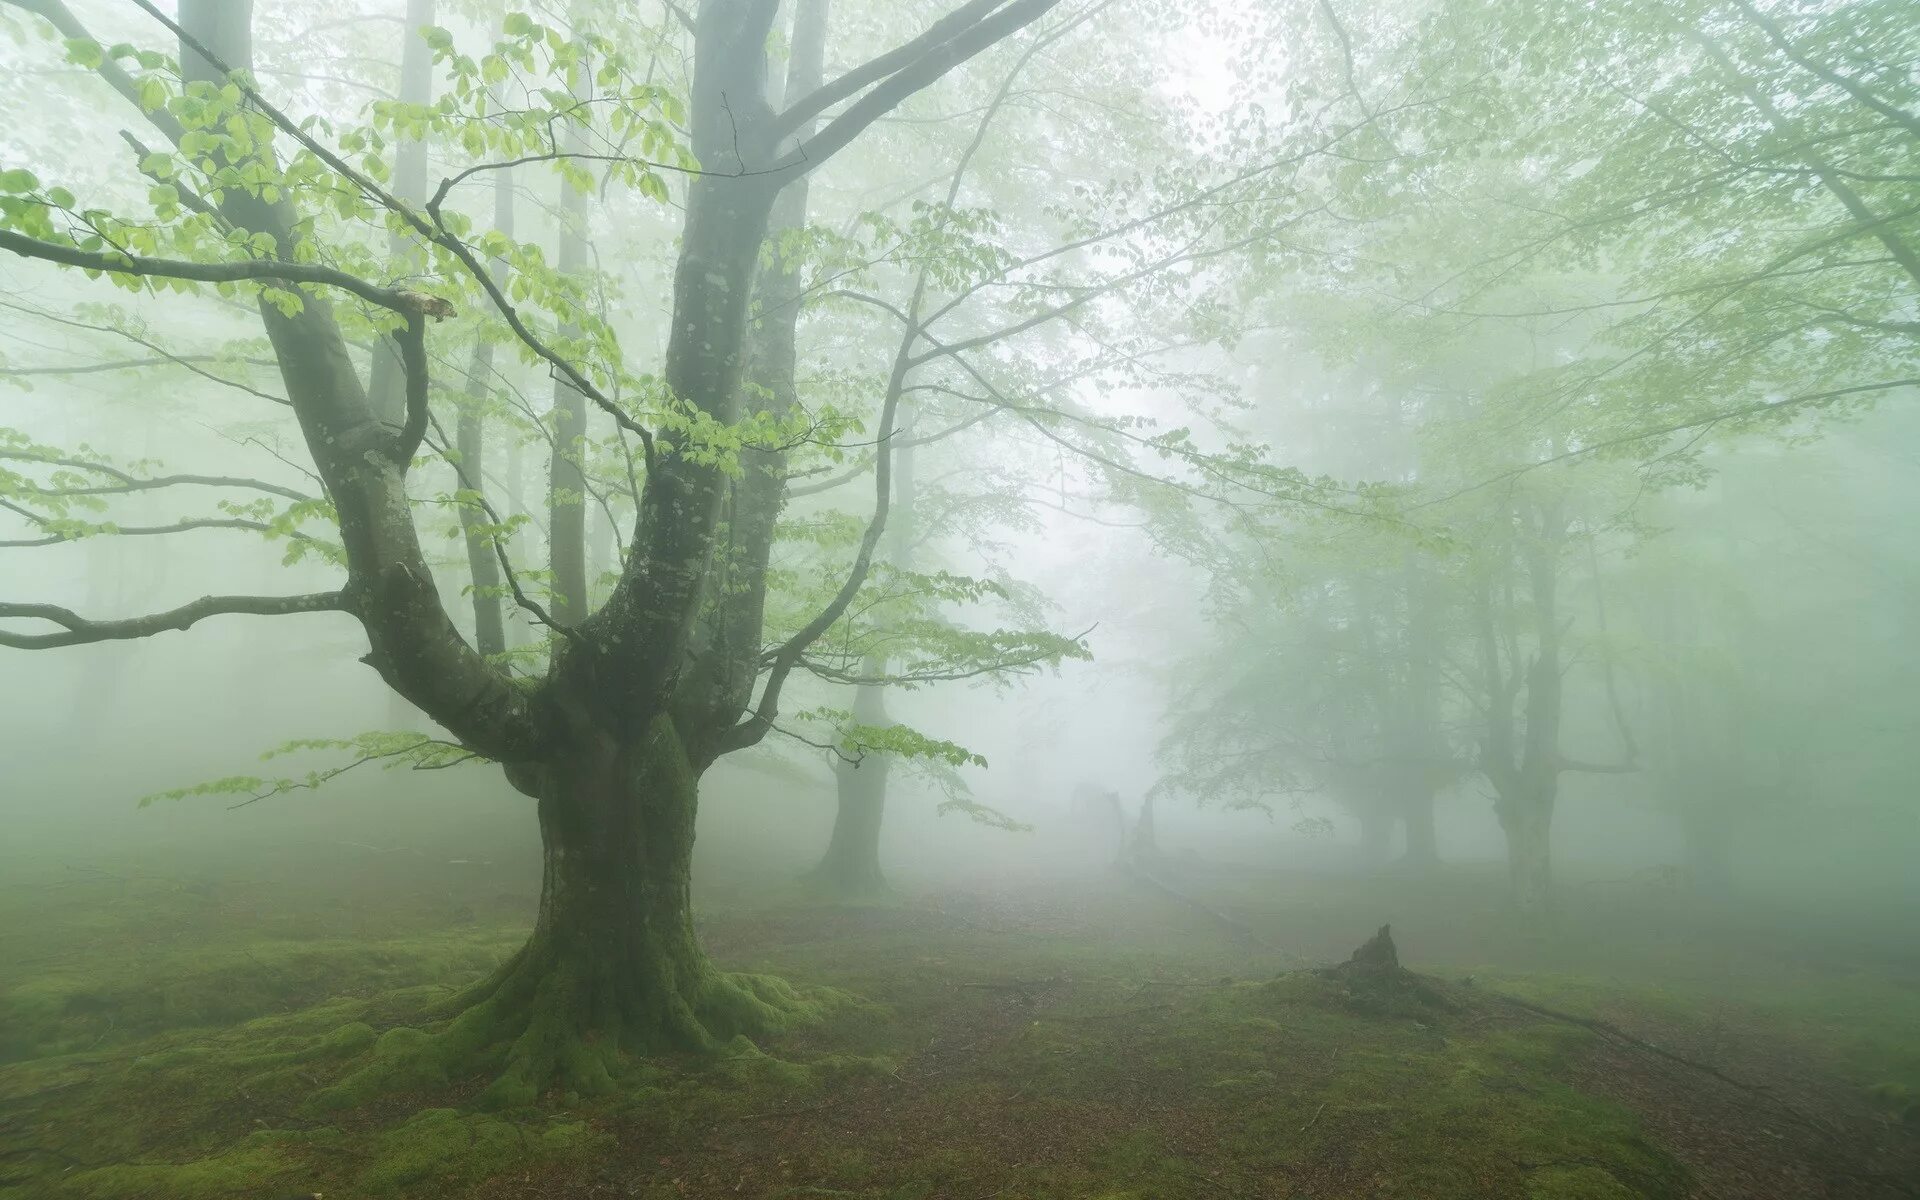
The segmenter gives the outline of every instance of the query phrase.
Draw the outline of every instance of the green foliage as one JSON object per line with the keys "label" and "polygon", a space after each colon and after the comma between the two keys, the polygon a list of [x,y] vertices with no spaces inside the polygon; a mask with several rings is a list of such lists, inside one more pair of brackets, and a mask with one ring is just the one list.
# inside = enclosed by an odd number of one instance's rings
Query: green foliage
{"label": "green foliage", "polygon": [[851,711],[822,707],[796,713],[796,719],[803,723],[826,726],[839,735],[832,748],[853,762],[870,754],[883,753],[906,759],[925,758],[952,766],[987,766],[986,759],[953,742],[930,737],[906,726],[895,724],[880,726],[860,724]]}
{"label": "green foliage", "polygon": [[199,796],[242,797],[233,808],[297,790],[314,790],[356,767],[377,762],[385,769],[440,770],[483,759],[462,745],[410,731],[372,731],[344,739],[294,739],[263,753],[263,761],[299,754],[320,752],[349,754],[353,757],[342,764],[308,771],[304,776],[290,777],[231,776],[143,796],[140,805]]}

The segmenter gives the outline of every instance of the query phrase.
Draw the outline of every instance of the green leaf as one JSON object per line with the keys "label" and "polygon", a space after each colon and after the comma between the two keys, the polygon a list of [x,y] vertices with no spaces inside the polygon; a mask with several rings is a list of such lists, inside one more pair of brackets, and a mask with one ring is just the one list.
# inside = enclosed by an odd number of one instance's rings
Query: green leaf
{"label": "green leaf", "polygon": [[86,38],[69,38],[64,40],[69,61],[86,69],[96,69],[101,66],[105,59],[105,54],[99,43]]}

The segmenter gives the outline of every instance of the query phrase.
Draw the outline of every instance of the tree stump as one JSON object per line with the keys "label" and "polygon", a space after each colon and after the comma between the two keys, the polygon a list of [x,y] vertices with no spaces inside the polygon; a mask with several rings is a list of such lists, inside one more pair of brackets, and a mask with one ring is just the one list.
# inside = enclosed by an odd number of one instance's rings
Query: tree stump
{"label": "tree stump", "polygon": [[1457,1010],[1458,1005],[1446,995],[1438,981],[1401,968],[1389,925],[1384,925],[1344,962],[1319,972],[1342,987],[1347,1006],[1366,1015],[1428,1018]]}

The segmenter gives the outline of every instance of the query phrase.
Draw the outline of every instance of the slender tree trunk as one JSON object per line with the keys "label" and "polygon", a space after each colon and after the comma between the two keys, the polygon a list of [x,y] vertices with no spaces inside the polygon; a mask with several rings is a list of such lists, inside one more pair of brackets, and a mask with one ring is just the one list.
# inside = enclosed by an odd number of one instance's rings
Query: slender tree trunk
{"label": "slender tree trunk", "polygon": [[[405,36],[402,47],[401,82],[397,99],[408,104],[426,104],[432,101],[431,51],[417,30],[435,23],[435,0],[407,0]],[[396,345],[391,337],[380,337],[374,347],[369,370],[368,397],[376,417],[396,429],[406,420],[405,375]],[[392,191],[400,199],[417,204],[425,201],[428,164],[424,142],[405,138],[396,144]],[[415,272],[420,252],[413,236],[396,231],[389,236],[390,273],[402,278]],[[424,713],[396,691],[390,691],[388,724],[395,729],[421,729],[428,723]]]}
{"label": "slender tree trunk", "polygon": [[[837,768],[838,802],[833,838],[815,875],[816,879],[851,896],[867,895],[884,886],[879,856],[879,834],[890,776],[887,755],[871,754],[856,772],[843,763]],[[889,513],[887,560],[897,569],[910,569],[912,557],[913,508],[916,492],[913,449],[910,444],[894,451],[893,503]],[[862,724],[879,725],[889,721],[885,706],[885,687],[876,683],[857,685],[853,711]],[[884,676],[888,666],[886,658],[876,655],[865,660],[861,671],[868,676]]]}
{"label": "slender tree trunk", "polygon": [[[421,106],[432,102],[432,51],[418,31],[435,23],[435,0],[407,0],[398,101]],[[370,369],[369,396],[380,419],[398,428],[405,421],[404,371],[392,339],[382,338],[375,346]],[[396,144],[391,191],[396,197],[415,205],[427,200],[428,155],[424,143],[407,137]],[[403,277],[414,272],[419,255],[415,237],[401,231],[390,234],[388,248],[393,275]]]}
{"label": "slender tree trunk", "polygon": [[[470,574],[476,648],[486,655],[502,654],[507,647],[501,589],[503,578],[494,543],[480,528],[486,521],[486,513],[475,505],[462,504],[458,509]],[[483,333],[477,333],[468,368],[465,400],[458,416],[456,438],[461,489],[483,495],[486,487],[486,407],[492,394],[493,344]],[[494,228],[511,238],[514,226],[512,170],[494,171]],[[496,276],[504,281],[506,273],[502,264],[495,263]]]}
{"label": "slender tree trunk", "polygon": [[[586,481],[584,467],[587,398],[559,375],[555,376],[552,406],[553,440],[548,485],[550,567],[552,572],[553,618],[563,625],[576,626],[587,617],[590,604],[588,554],[586,535]],[[587,196],[563,181],[560,199],[560,230],[556,269],[563,274],[577,275],[588,267]],[[584,151],[581,132],[570,127],[563,139],[563,151],[577,153]],[[565,322],[558,333],[563,342],[578,335],[578,328]],[[576,83],[573,92],[584,101],[587,88]]]}
{"label": "slender tree trunk", "polygon": [[[870,898],[886,891],[879,850],[890,763],[886,755],[872,754],[858,763],[836,762],[837,809],[829,847],[809,878],[820,890],[848,899]],[[882,688],[861,686],[856,693],[854,713],[856,720],[865,725],[879,725],[887,721]],[[862,667],[868,674],[884,670],[884,664],[870,657]]]}
{"label": "slender tree trunk", "polygon": [[[476,649],[488,656],[504,653],[506,645],[501,589],[502,575],[492,538],[479,528],[486,523],[486,514],[473,505],[460,505],[459,512],[470,575]],[[479,492],[483,487],[485,464],[484,385],[476,397],[471,381],[468,402],[463,406],[458,419],[456,438],[464,488]],[[470,379],[483,379],[491,367],[492,347],[483,337],[476,345],[470,367]]]}

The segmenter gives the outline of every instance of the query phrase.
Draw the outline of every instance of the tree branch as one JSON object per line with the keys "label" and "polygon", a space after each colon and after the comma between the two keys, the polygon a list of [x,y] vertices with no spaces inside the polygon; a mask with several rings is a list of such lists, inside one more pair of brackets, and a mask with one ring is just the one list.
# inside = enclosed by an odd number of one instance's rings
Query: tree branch
{"label": "tree branch", "polygon": [[279,597],[245,596],[207,596],[169,611],[136,618],[99,621],[86,619],[63,607],[47,604],[0,602],[0,618],[39,619],[60,626],[65,632],[29,634],[0,630],[0,645],[21,649],[44,649],[105,641],[139,639],[170,630],[184,630],[209,616],[233,614],[275,616],[324,611],[351,611],[342,591]]}
{"label": "tree branch", "polygon": [[[820,165],[853,140],[871,124],[966,61],[1022,29],[1058,5],[1062,0],[1016,0],[983,19],[978,19],[954,35],[935,44],[892,73],[779,163],[781,169],[806,170]],[[969,9],[985,3],[977,0]]]}
{"label": "tree branch", "polygon": [[[91,537],[144,536],[161,536],[203,529],[236,529],[272,535],[276,531],[269,524],[244,518],[187,518],[169,525],[149,526],[115,527],[88,532],[55,533],[36,539],[0,540],[0,548],[36,548],[82,540]],[[0,500],[0,506],[12,510],[33,524],[45,528],[49,521],[9,501]],[[286,535],[295,540],[309,542],[317,541],[311,535],[291,529]]]}
{"label": "tree branch", "polygon": [[899,46],[841,75],[797,100],[775,118],[771,133],[776,143],[796,133],[835,104],[853,97],[874,84],[905,68],[1005,4],[1008,0],[971,0],[929,27],[921,36]]}
{"label": "tree branch", "polygon": [[80,488],[46,489],[39,494],[63,496],[115,494],[142,491],[172,486],[187,485],[240,488],[275,494],[294,501],[308,501],[314,497],[297,490],[252,478],[185,474],[151,477],[139,477],[107,464],[79,458],[44,456],[22,451],[0,449],[0,459],[40,463],[102,474],[116,481],[114,485]]}
{"label": "tree branch", "polygon": [[78,247],[49,242],[8,230],[0,230],[0,247],[22,257],[44,260],[87,270],[124,275],[170,278],[209,283],[274,281],[340,288],[380,307],[403,314],[418,314],[425,297],[400,289],[384,288],[342,271],[316,264],[277,260],[247,260],[207,263],[146,257],[119,251],[87,251]]}
{"label": "tree branch", "polygon": [[[147,118],[165,136],[177,143],[186,132],[165,107],[150,111],[141,103],[138,86],[114,58],[106,57],[94,71]],[[51,24],[66,38],[95,41],[84,26],[60,0],[0,0],[40,16]]]}

